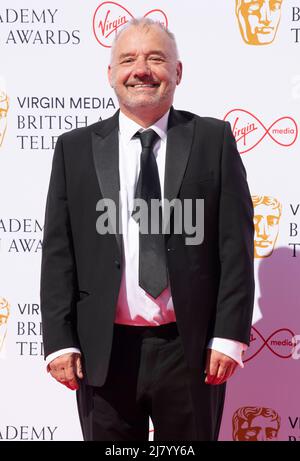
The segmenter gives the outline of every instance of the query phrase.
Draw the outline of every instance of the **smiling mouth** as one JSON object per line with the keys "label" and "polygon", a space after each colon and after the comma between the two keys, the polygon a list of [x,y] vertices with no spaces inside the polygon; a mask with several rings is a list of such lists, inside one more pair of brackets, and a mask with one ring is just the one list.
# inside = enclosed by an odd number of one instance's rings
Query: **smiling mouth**
{"label": "smiling mouth", "polygon": [[136,84],[130,85],[126,85],[130,88],[139,89],[152,88],[156,88],[160,85],[157,83],[138,83]]}

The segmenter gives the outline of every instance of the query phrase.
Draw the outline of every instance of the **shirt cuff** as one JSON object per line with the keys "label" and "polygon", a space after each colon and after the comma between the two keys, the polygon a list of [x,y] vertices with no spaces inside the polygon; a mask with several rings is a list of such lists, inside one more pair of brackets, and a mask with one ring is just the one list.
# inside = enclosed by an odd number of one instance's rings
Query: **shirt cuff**
{"label": "shirt cuff", "polygon": [[48,355],[45,360],[47,368],[48,373],[49,371],[49,365],[51,361],[60,356],[67,353],[76,353],[81,354],[80,350],[77,348],[64,348],[66,349],[61,349],[55,352]]}
{"label": "shirt cuff", "polygon": [[247,345],[238,341],[233,340],[225,338],[212,338],[209,342],[207,347],[210,349],[213,349],[226,355],[233,359],[239,364],[241,368],[245,368],[242,360],[242,355],[247,349]]}

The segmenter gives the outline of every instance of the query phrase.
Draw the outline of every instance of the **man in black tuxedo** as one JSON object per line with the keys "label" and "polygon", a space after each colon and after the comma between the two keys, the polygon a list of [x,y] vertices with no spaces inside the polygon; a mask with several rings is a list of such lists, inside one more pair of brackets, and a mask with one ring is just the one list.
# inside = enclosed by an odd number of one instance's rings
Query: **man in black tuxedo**
{"label": "man in black tuxedo", "polygon": [[[55,150],[46,209],[41,278],[41,304],[45,353],[48,370],[54,378],[71,389],[76,389],[79,413],[85,440],[147,440],[149,415],[154,423],[154,440],[217,440],[223,408],[226,381],[233,373],[249,341],[253,304],[253,210],[244,168],[229,123],[176,110],[172,106],[175,89],[181,80],[182,72],[174,36],[159,24],[147,19],[131,21],[118,35],[113,46],[108,75],[119,101],[120,109],[113,117],[88,127],[74,130],[59,137]],[[204,238],[191,243],[186,226],[178,233],[178,225],[185,220],[171,209],[168,233],[160,227],[158,233],[141,231],[141,220],[137,219],[137,201],[162,200],[169,203],[176,198],[181,204],[192,203],[183,213],[194,224],[201,224]],[[197,207],[200,199],[204,200],[204,213]],[[108,223],[108,232],[103,231],[103,222]],[[160,222],[165,206],[158,216]]]}

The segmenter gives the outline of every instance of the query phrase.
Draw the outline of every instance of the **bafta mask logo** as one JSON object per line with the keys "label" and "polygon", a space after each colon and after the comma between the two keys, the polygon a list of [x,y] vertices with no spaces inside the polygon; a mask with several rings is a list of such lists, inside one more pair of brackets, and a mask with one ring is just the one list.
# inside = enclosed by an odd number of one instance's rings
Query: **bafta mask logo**
{"label": "bafta mask logo", "polygon": [[232,436],[234,441],[276,441],[277,439],[281,421],[280,417],[276,411],[270,408],[258,407],[252,407],[240,407],[233,415],[232,421],[233,431]]}
{"label": "bafta mask logo", "polygon": [[7,300],[3,298],[0,297],[0,353],[3,346],[7,331],[7,325],[10,313],[10,306]]}
{"label": "bafta mask logo", "polygon": [[0,90],[0,148],[1,148],[4,138],[7,126],[7,116],[9,107],[9,103],[7,94],[4,92]]}
{"label": "bafta mask logo", "polygon": [[252,45],[266,45],[270,44],[274,41],[280,21],[281,15],[282,0],[236,0],[236,14],[241,34],[245,43]]}
{"label": "bafta mask logo", "polygon": [[254,243],[254,254],[255,258],[264,258],[269,257],[272,253],[278,236],[279,228],[279,223],[282,212],[282,205],[277,199],[269,196],[252,196],[252,198],[254,209],[254,228],[255,232]]}

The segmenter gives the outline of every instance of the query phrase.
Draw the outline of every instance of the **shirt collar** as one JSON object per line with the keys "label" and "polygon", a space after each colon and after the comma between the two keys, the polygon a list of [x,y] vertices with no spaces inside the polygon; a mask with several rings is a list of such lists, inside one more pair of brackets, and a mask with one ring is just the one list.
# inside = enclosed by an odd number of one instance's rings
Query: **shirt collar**
{"label": "shirt collar", "polygon": [[[119,131],[121,135],[125,142],[125,143],[129,143],[130,141],[137,131],[143,131],[146,129],[137,123],[128,117],[120,111],[119,116]],[[148,129],[153,129],[164,142],[168,134],[167,133],[168,120],[170,108],[163,116],[152,125],[147,128]]]}

